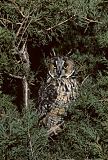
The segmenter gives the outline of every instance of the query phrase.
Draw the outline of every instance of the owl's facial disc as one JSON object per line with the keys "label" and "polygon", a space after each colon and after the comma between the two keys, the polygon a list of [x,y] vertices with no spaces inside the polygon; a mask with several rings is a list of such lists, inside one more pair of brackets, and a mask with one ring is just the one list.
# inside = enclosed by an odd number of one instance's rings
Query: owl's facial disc
{"label": "owl's facial disc", "polygon": [[74,69],[73,70],[74,66],[73,61],[68,60],[62,57],[57,57],[53,59],[50,64],[49,71],[49,75],[53,78],[58,78],[59,79],[63,77],[69,78],[72,74]]}

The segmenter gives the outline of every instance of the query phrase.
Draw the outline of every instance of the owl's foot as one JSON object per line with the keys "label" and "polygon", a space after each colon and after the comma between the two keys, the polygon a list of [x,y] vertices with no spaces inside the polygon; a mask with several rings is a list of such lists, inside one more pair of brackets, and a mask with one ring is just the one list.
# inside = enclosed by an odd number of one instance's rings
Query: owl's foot
{"label": "owl's foot", "polygon": [[60,123],[62,124],[55,125],[52,127],[47,131],[48,135],[49,136],[56,135],[62,131],[61,125],[62,126],[64,122]]}

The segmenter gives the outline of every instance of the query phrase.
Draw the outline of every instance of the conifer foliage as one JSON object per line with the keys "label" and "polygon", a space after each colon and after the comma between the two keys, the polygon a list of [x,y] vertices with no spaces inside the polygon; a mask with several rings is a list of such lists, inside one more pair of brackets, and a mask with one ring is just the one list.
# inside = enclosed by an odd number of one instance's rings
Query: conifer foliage
{"label": "conifer foliage", "polygon": [[[38,160],[36,159],[45,160],[71,159],[80,160],[88,159],[99,160],[108,160],[108,52],[108,0],[64,0],[60,1],[56,0],[0,0],[0,160]],[[62,133],[55,137],[48,138],[47,133],[45,128],[39,127],[38,122],[38,117],[37,113],[38,101],[37,103],[38,96],[37,94],[39,86],[45,78],[44,71],[45,67],[42,62],[49,56],[53,48],[57,54],[69,56],[75,61],[77,69],[77,75],[79,83],[79,96],[75,103],[69,106],[68,115],[65,119],[65,126]]]}

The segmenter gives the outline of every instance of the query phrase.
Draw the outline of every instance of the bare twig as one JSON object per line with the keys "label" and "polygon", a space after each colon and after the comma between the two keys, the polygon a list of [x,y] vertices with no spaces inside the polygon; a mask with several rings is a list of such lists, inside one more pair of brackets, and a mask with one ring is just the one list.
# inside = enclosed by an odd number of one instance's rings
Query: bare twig
{"label": "bare twig", "polygon": [[35,84],[31,82],[32,83],[28,83],[32,86],[35,86]]}
{"label": "bare twig", "polygon": [[33,160],[34,158],[34,153],[32,144],[30,132],[29,127],[28,125],[28,135],[30,148],[31,153]]}
{"label": "bare twig", "polygon": [[0,20],[0,21],[5,28],[7,28],[7,25],[10,24],[11,24],[13,30],[13,22],[12,22],[9,20],[1,17]]}
{"label": "bare twig", "polygon": [[19,55],[23,61],[23,63],[26,63],[25,68],[24,68],[26,73],[27,72],[28,72],[30,65],[29,56],[27,51],[26,42],[28,40],[25,40],[25,44],[24,42],[22,49],[19,51]]}
{"label": "bare twig", "polygon": [[[74,15],[69,18],[66,20],[57,24],[57,25],[51,27],[45,30],[47,30],[48,31],[57,27],[58,26],[59,26],[67,22],[73,18],[74,17],[79,15],[74,14]],[[103,23],[101,22],[87,18],[88,17],[84,17],[82,16],[81,18],[86,20],[87,22],[92,23]]]}
{"label": "bare twig", "polygon": [[9,73],[8,74],[9,76],[13,78],[19,79],[23,79],[23,77],[14,75]]}
{"label": "bare twig", "polygon": [[15,2],[14,0],[9,0],[15,7],[16,10],[18,10],[16,11],[20,13],[23,18],[25,18],[26,17],[19,8],[19,7]]}
{"label": "bare twig", "polygon": [[[25,16],[23,21],[24,22],[20,23],[20,27],[17,32],[16,35],[17,36],[18,36],[20,32],[23,27],[23,26],[25,22],[25,27],[23,28],[26,28],[27,22],[30,16],[33,12],[32,10],[31,13],[30,11],[26,17]],[[29,27],[30,22],[31,24],[32,18],[28,24]],[[25,32],[24,31],[24,33],[25,33]]]}
{"label": "bare twig", "polygon": [[70,51],[66,54],[69,56],[71,54],[72,50],[71,48]]}
{"label": "bare twig", "polygon": [[19,47],[22,41],[24,35],[27,29],[32,21],[32,19],[30,19],[30,20],[23,32],[20,40],[18,44],[18,48]]}
{"label": "bare twig", "polygon": [[16,37],[18,37],[23,26],[26,20],[26,17],[21,24],[20,22],[20,26],[16,34]]}
{"label": "bare twig", "polygon": [[87,25],[84,31],[85,34],[89,26],[89,23],[87,23]]}
{"label": "bare twig", "polygon": [[89,77],[91,75],[89,75],[85,77],[81,84],[81,87]]}
{"label": "bare twig", "polygon": [[108,102],[108,98],[104,99],[98,100],[101,102]]}
{"label": "bare twig", "polygon": [[[64,21],[61,22],[49,28],[45,29],[45,31],[49,31],[56,28],[57,27],[69,21],[73,18],[79,15],[75,14],[74,15]],[[103,23],[101,22],[87,18],[82,16],[81,18],[85,20],[86,21],[88,22],[86,23]],[[43,32],[41,29],[39,32],[38,30],[38,33]],[[86,27],[86,29],[87,29],[87,28]]]}
{"label": "bare twig", "polygon": [[49,31],[63,24],[67,22],[73,18],[73,16],[69,17],[71,18],[66,19],[66,20],[59,23],[58,24],[51,27],[45,30],[48,31]]}
{"label": "bare twig", "polygon": [[1,24],[6,28],[7,27],[3,21],[1,20],[0,19]]}
{"label": "bare twig", "polygon": [[23,93],[24,97],[23,95],[24,99],[24,104],[26,109],[28,109],[28,89],[29,91],[28,87],[28,83],[26,77],[24,75],[23,80]]}
{"label": "bare twig", "polygon": [[82,18],[89,22],[90,23],[103,23],[95,20],[94,20],[84,17],[80,17]]}
{"label": "bare twig", "polygon": [[0,20],[2,20],[8,23],[13,23],[9,20],[4,18],[0,18]]}

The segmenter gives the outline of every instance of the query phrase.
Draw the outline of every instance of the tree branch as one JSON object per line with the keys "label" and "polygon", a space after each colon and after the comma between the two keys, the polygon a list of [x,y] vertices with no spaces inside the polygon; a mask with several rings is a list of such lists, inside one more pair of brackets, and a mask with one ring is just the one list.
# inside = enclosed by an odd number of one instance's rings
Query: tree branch
{"label": "tree branch", "polygon": [[80,17],[84,19],[90,23],[101,23],[101,24],[103,23],[95,20],[94,20],[84,17]]}
{"label": "tree branch", "polygon": [[[22,41],[24,35],[27,29],[32,21],[32,19],[30,19],[29,23],[28,23],[23,32],[21,36],[20,40],[18,44],[18,48],[19,47]],[[29,16],[28,17],[29,19]]]}
{"label": "tree branch", "polygon": [[23,77],[14,75],[9,73],[7,74],[13,78],[19,79],[23,79]]}
{"label": "tree branch", "polygon": [[58,24],[51,27],[45,30],[48,31],[49,31],[63,24],[67,22],[73,18],[73,16],[72,16],[66,20],[59,23]]}
{"label": "tree branch", "polygon": [[24,24],[26,19],[25,18],[21,24],[20,22],[20,26],[16,34],[16,37],[18,37],[22,28]]}
{"label": "tree branch", "polygon": [[108,102],[108,98],[104,99],[98,100],[101,102]]}
{"label": "tree branch", "polygon": [[29,91],[28,87],[28,83],[26,77],[24,75],[23,80],[23,90],[24,104],[26,109],[28,109],[28,89]]}
{"label": "tree branch", "polygon": [[3,21],[1,20],[0,21],[1,23],[6,29],[7,27]]}
{"label": "tree branch", "polygon": [[34,153],[32,144],[30,132],[29,127],[28,128],[28,135],[30,148],[31,153],[33,160],[34,158]]}
{"label": "tree branch", "polygon": [[[64,21],[61,22],[53,26],[46,29],[45,30],[45,31],[49,31],[56,28],[57,27],[69,21],[74,17],[77,17],[79,15],[75,14],[74,15]],[[91,23],[103,23],[101,22],[87,18],[82,16],[81,18],[87,21],[88,24],[88,22]],[[42,32],[42,30],[40,31],[38,31],[38,33]]]}
{"label": "tree branch", "polygon": [[16,7],[14,8],[18,11],[16,12],[19,12],[22,17],[25,18],[26,17],[19,8],[19,7],[15,2],[14,0],[8,0]]}

